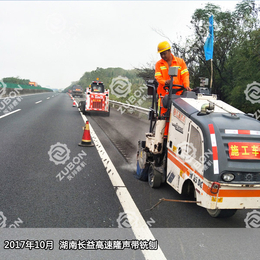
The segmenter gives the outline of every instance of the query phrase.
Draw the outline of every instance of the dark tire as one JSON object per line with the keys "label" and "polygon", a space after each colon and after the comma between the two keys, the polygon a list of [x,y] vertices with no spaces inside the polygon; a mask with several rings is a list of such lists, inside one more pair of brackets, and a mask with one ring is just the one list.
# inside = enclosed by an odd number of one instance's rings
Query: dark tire
{"label": "dark tire", "polygon": [[110,105],[108,111],[109,112],[105,112],[105,116],[108,117],[110,116]]}
{"label": "dark tire", "polygon": [[81,106],[83,105],[81,105],[82,101],[81,100],[78,104],[78,108],[80,109],[80,112],[82,112]]}
{"label": "dark tire", "polygon": [[182,191],[181,195],[182,193],[185,197],[189,197],[190,199],[194,199],[196,195],[195,188],[191,180],[189,179],[185,181],[183,187],[182,186]]}
{"label": "dark tire", "polygon": [[207,210],[211,217],[218,218],[226,218],[231,217],[236,213],[237,209],[207,209]]}
{"label": "dark tire", "polygon": [[86,114],[85,109],[85,102],[83,101],[82,100],[80,109],[83,114]]}
{"label": "dark tire", "polygon": [[150,164],[148,172],[148,183],[151,188],[156,188],[160,187],[161,183],[161,174],[157,171],[154,169],[153,165]]}

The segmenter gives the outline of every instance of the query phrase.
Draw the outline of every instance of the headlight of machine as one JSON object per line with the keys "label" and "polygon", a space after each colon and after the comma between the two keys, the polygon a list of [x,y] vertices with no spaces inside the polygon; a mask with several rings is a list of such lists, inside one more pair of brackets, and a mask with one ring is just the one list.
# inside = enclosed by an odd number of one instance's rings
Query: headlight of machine
{"label": "headlight of machine", "polygon": [[222,179],[227,182],[232,182],[230,181],[234,180],[235,176],[231,173],[225,173],[222,175]]}

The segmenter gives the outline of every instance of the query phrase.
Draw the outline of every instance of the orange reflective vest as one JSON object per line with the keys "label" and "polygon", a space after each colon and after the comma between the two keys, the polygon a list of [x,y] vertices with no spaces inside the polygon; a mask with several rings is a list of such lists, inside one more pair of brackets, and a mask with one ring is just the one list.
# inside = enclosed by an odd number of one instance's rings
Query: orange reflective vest
{"label": "orange reflective vest", "polygon": [[[168,64],[165,60],[161,59],[156,63],[155,70],[155,78],[158,82],[159,83],[157,91],[158,95],[164,97],[166,93],[166,90],[162,88],[165,86],[165,81],[170,79],[170,77],[168,74],[169,65]],[[172,54],[171,54],[173,58],[171,66],[176,66],[179,68],[178,71],[178,76],[174,77],[174,81],[173,84],[183,85],[185,88],[189,87],[189,73],[186,65],[183,59],[176,57]]]}
{"label": "orange reflective vest", "polygon": [[[166,80],[170,80],[170,76],[168,74],[169,65],[168,64],[165,60],[161,59],[156,63],[155,68],[155,78],[158,82],[159,84],[157,89],[158,97],[159,95],[158,106],[158,110],[159,114],[163,114],[168,110],[162,106],[162,98],[166,95],[166,91],[163,87],[165,86],[165,82]],[[176,57],[172,54],[171,54],[173,58],[171,66],[178,66],[178,76],[174,77],[174,81],[173,84],[182,85],[186,88],[189,87],[189,73],[186,65],[183,59]],[[164,135],[168,135],[168,133],[169,123],[167,119],[165,128]],[[179,95],[183,92],[181,91],[180,91],[175,94]],[[172,87],[175,88],[179,88],[177,87]]]}

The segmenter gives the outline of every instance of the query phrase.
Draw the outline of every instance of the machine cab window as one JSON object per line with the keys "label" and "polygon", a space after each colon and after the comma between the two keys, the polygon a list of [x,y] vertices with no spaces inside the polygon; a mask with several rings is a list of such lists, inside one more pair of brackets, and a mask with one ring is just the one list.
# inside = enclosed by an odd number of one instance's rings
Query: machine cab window
{"label": "machine cab window", "polygon": [[102,83],[98,83],[94,82],[91,84],[91,92],[100,93],[104,93],[104,85]]}

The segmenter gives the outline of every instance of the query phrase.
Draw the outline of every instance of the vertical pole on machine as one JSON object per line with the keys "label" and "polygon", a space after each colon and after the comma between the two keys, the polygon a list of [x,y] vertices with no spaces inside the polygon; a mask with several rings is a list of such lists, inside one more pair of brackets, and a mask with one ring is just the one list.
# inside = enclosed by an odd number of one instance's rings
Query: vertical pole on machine
{"label": "vertical pole on machine", "polygon": [[169,89],[170,87],[169,91],[169,95],[167,107],[169,110],[169,107],[171,99],[172,94],[173,80],[174,80],[172,75],[170,75],[170,85]]}
{"label": "vertical pole on machine", "polygon": [[151,119],[150,117],[150,134],[152,131],[152,125],[153,121],[154,109],[155,105],[154,106],[155,103],[156,91],[154,86],[152,86],[153,90],[153,99],[152,104],[151,111],[153,114],[153,116],[151,113],[150,115]]}

